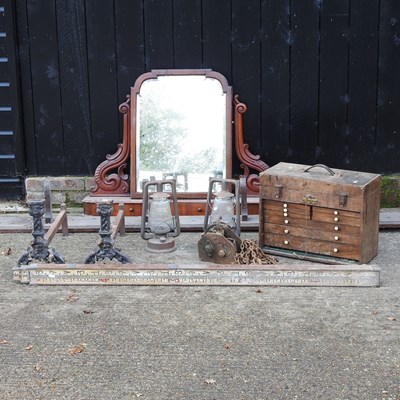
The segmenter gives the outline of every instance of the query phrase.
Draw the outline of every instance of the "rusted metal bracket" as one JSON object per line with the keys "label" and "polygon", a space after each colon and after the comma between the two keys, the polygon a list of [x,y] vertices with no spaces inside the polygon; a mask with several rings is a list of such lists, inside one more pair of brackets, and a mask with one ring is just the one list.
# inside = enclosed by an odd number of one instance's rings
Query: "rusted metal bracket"
{"label": "rusted metal bracket", "polygon": [[278,184],[276,184],[274,185],[275,195],[274,193],[275,198],[281,198],[282,196],[282,185]]}
{"label": "rusted metal bracket", "polygon": [[341,192],[340,194],[339,192],[339,204],[341,207],[345,207],[347,205],[347,201],[348,197],[346,193]]}

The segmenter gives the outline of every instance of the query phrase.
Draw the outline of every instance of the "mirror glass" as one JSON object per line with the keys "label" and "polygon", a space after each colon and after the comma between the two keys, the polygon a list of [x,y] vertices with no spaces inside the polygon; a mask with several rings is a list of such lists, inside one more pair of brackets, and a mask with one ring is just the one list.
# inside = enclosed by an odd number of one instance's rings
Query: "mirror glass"
{"label": "mirror glass", "polygon": [[230,156],[231,141],[230,134],[231,124],[227,104],[229,95],[219,79],[202,74],[187,74],[157,75],[143,80],[136,95],[135,135],[133,144],[135,155],[135,192],[141,192],[144,181],[155,179],[158,180],[175,178],[177,182],[177,192],[184,193],[208,192],[209,177],[218,178],[230,177]]}

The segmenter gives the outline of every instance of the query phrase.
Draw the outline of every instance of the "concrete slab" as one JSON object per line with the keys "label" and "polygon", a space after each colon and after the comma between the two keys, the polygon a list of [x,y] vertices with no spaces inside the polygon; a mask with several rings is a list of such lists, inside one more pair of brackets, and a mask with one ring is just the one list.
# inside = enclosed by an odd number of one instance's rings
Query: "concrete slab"
{"label": "concrete slab", "polygon": [[[192,287],[134,286],[118,287],[30,286],[12,282],[12,269],[22,251],[29,245],[31,234],[0,234],[0,396],[1,400],[30,399],[55,400],[59,399],[90,400],[139,399],[151,400],[188,399],[192,400],[273,399],[400,399],[400,286],[399,249],[400,233],[395,230],[380,231],[379,254],[370,265],[381,268],[381,284],[380,288],[210,287]],[[145,244],[137,232],[117,239],[117,245],[137,263],[185,263],[198,262],[196,248],[199,233],[184,233],[177,238],[177,252],[161,255],[144,252]],[[58,234],[52,244],[70,262],[81,262],[96,246],[98,235],[93,233],[76,233],[63,238]],[[256,232],[242,234],[247,238],[257,238]]]}

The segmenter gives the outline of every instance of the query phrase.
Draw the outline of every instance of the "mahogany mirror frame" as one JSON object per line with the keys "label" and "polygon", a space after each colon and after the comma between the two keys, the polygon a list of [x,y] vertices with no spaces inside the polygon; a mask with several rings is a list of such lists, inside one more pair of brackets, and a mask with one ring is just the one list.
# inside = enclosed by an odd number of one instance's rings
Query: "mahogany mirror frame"
{"label": "mahogany mirror frame", "polygon": [[[118,143],[117,150],[114,154],[108,154],[105,160],[97,166],[94,176],[94,184],[89,195],[83,201],[85,214],[96,215],[96,197],[110,198],[116,201],[125,203],[128,210],[128,214],[136,212],[132,202],[139,202],[142,194],[136,191],[136,171],[131,170],[135,168],[136,146],[131,139],[136,137],[136,96],[143,82],[147,79],[155,79],[158,74],[183,75],[203,74],[218,79],[223,89],[226,93],[226,178],[230,180],[232,171],[232,149],[233,145],[232,134],[232,122],[234,125],[234,145],[236,156],[244,173],[240,177],[240,184],[242,196],[252,195],[257,197],[259,192],[259,173],[267,169],[268,165],[257,156],[250,151],[248,144],[244,142],[244,137],[242,120],[247,108],[245,104],[239,101],[239,96],[235,95],[232,100],[232,89],[228,84],[226,78],[222,75],[209,69],[187,69],[181,70],[168,69],[164,70],[154,70],[139,76],[126,99],[118,108],[123,118],[123,126],[122,143]],[[186,193],[180,194],[189,201],[194,198],[205,199],[206,193]],[[129,158],[131,158],[130,174],[126,172]],[[201,208],[197,208],[195,212],[202,212]],[[235,116],[232,121],[232,108]]]}
{"label": "mahogany mirror frame", "polygon": [[[228,83],[225,77],[221,74],[210,69],[156,69],[143,74],[138,77],[130,91],[131,106],[130,110],[131,114],[130,117],[131,123],[130,132],[131,130],[130,151],[130,198],[141,198],[144,193],[136,191],[138,186],[136,169],[137,149],[136,143],[137,131],[137,99],[142,86],[146,81],[155,79],[166,76],[204,76],[204,78],[210,78],[218,80],[221,86],[222,93],[225,94],[225,174],[224,178],[231,179],[232,175],[232,147],[233,143],[232,136],[232,88]],[[207,191],[202,192],[180,192],[176,195],[181,199],[199,199],[207,197]]]}

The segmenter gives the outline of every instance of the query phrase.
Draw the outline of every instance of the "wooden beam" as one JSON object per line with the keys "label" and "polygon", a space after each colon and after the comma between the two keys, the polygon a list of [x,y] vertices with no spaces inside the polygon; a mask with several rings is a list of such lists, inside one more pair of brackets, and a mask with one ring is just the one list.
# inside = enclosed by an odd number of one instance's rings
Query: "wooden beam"
{"label": "wooden beam", "polygon": [[44,236],[44,239],[47,240],[48,244],[50,244],[50,243],[61,226],[63,236],[67,236],[68,234],[68,227],[67,214],[66,203],[65,205],[64,203],[60,205],[60,211],[53,223],[51,225],[49,229]]}
{"label": "wooden beam", "polygon": [[124,208],[124,204],[120,203],[118,207],[118,213],[113,223],[111,238],[112,240],[116,240],[115,239],[119,232],[120,236],[125,236],[126,231],[125,230],[125,223]]}
{"label": "wooden beam", "polygon": [[326,265],[304,264],[248,265],[223,265],[207,263],[201,264],[196,264],[38,264],[22,265],[13,269],[14,281],[38,285],[142,285],[219,286],[313,286],[329,287],[333,286],[356,287],[377,287],[380,283],[380,269],[374,266],[362,265]]}

